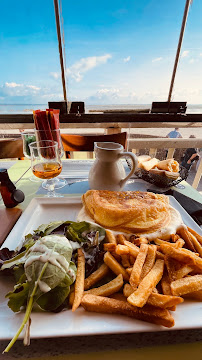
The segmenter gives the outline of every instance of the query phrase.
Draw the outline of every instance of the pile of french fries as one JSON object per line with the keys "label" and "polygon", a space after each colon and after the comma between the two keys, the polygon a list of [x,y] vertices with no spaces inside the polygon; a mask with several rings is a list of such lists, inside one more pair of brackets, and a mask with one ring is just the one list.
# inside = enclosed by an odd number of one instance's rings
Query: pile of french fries
{"label": "pile of french fries", "polygon": [[[193,230],[182,225],[176,234],[171,234],[169,242],[161,239],[156,239],[150,242],[145,238],[132,235],[128,241],[122,233],[114,236],[112,232],[106,229],[106,239],[104,245],[104,255],[103,264],[93,273],[85,279],[85,258],[82,249],[78,249],[77,277],[74,288],[70,294],[69,302],[73,312],[81,305],[87,311],[102,313],[118,314],[125,315],[140,320],[164,326],[169,328],[174,326],[174,319],[171,312],[176,310],[176,306],[184,301],[184,297],[202,301],[202,236]],[[109,274],[113,274],[113,279],[100,286],[95,286],[109,276]]]}

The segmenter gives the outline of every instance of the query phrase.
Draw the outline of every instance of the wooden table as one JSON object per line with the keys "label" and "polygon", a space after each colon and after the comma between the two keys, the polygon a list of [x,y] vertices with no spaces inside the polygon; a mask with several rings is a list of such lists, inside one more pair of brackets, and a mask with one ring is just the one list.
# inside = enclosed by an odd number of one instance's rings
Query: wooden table
{"label": "wooden table", "polygon": [[[28,348],[23,346],[22,340],[17,341],[9,353],[4,356],[8,359],[20,358],[29,359],[59,360],[67,358],[71,360],[87,360],[100,359],[110,360],[115,359],[117,360],[125,358],[139,360],[147,359],[154,360],[173,360],[181,358],[184,360],[193,359],[202,359],[202,329],[192,329],[190,330],[176,330],[162,331],[151,333],[117,334],[74,337],[46,339],[35,339],[31,340],[31,344]],[[30,162],[28,160],[17,162],[8,170],[11,180],[17,182],[16,186],[25,192],[25,201],[19,207],[24,211],[33,197],[43,195],[40,191],[40,184],[31,182],[29,178],[32,174],[29,168]],[[84,161],[65,160],[63,168],[63,175],[68,177],[68,182],[71,183],[77,180],[82,180],[86,184],[85,179],[87,179],[89,169],[92,164],[92,160]],[[179,189],[179,191],[202,203],[202,196],[184,181],[185,189]],[[67,189],[64,188],[60,190],[66,196],[72,196],[71,186],[67,184]],[[0,341],[0,349],[3,350],[9,341]],[[4,206],[1,199],[0,207]]]}

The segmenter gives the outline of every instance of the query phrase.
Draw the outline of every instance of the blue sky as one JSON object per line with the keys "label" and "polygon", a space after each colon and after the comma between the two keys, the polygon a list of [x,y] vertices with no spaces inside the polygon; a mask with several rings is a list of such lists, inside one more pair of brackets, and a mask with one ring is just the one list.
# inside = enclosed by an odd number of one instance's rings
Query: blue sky
{"label": "blue sky", "polygon": [[[77,100],[84,101],[88,104],[149,104],[153,101],[166,101],[168,94],[171,77],[180,30],[184,8],[186,0],[132,0],[72,1],[62,0],[62,9],[64,25],[66,64],[67,94],[70,101]],[[53,0],[36,0],[32,2],[25,0],[3,0],[0,5],[1,11],[0,44],[0,104],[45,103],[64,99],[63,98]],[[173,101],[186,101],[190,104],[198,104],[202,102],[202,0],[194,0],[190,8],[173,94]]]}

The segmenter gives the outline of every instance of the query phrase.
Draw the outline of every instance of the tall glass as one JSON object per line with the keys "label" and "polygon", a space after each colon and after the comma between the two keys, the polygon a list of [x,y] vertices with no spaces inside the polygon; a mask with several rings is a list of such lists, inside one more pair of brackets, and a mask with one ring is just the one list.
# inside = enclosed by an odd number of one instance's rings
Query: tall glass
{"label": "tall glass", "polygon": [[[35,128],[36,141],[44,141],[45,139],[50,140],[52,140],[58,143],[58,148],[59,154],[61,158],[64,156],[64,150],[61,137],[60,130],[60,129],[45,131],[47,130],[36,130]],[[55,179],[55,189],[58,189],[63,187],[67,185],[67,181],[63,178],[60,177],[56,178]],[[43,188],[47,189],[48,187],[46,179],[42,184]],[[52,136],[52,139],[50,139],[50,136]]]}
{"label": "tall glass", "polygon": [[[22,139],[23,143],[23,153],[26,158],[31,159],[30,148],[29,149],[29,144],[36,141],[36,134],[34,132],[28,131],[23,131],[21,134]],[[35,182],[40,182],[41,180],[37,178],[33,175],[28,179]]]}
{"label": "tall glass", "polygon": [[55,192],[55,185],[54,178],[60,174],[62,170],[62,164],[60,156],[57,142],[50,140],[46,140],[44,141],[39,141],[29,144],[31,155],[31,167],[34,175],[38,178],[43,179],[47,181],[47,191],[48,189],[47,197],[60,197],[64,196]]}

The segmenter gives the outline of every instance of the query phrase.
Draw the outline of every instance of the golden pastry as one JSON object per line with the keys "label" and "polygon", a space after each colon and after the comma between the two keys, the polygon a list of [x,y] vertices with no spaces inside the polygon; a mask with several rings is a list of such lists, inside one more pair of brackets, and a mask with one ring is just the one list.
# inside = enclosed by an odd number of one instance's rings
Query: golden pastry
{"label": "golden pastry", "polygon": [[119,192],[103,190],[88,190],[82,197],[83,204],[87,213],[93,221],[108,229],[129,233],[140,233],[153,232],[165,226],[170,222],[169,199],[166,195],[156,194],[149,192],[129,191],[123,192]]}

